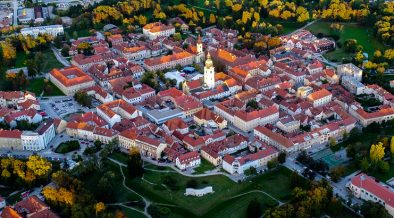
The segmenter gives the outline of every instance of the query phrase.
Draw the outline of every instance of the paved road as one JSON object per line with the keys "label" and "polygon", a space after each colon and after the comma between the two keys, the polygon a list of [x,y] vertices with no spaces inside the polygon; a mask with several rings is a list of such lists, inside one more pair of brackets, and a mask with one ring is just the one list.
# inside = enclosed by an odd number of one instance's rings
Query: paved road
{"label": "paved road", "polygon": [[18,0],[17,2],[17,0],[13,0],[12,2],[13,6],[13,25],[14,27],[18,25],[17,18]]}
{"label": "paved road", "polygon": [[57,49],[52,45],[51,44],[51,49],[53,52],[57,60],[66,67],[71,65],[69,61],[61,55],[58,49]]}

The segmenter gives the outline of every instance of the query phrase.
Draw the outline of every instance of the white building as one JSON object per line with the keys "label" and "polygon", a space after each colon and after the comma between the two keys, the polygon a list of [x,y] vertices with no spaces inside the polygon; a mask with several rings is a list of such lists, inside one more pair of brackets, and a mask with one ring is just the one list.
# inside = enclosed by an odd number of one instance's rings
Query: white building
{"label": "white building", "polygon": [[58,36],[59,35],[63,35],[64,33],[64,29],[62,25],[50,25],[48,26],[42,26],[34,27],[22,28],[21,30],[21,34],[25,36],[28,35],[32,35],[30,36],[36,37],[41,34],[48,34],[53,36],[54,37]]}
{"label": "white building", "polygon": [[359,81],[361,82],[362,78],[362,70],[353,64],[351,63],[346,64],[338,65],[337,70],[337,74],[341,76],[349,76],[353,77]]}
{"label": "white building", "polygon": [[34,132],[32,131],[24,131],[21,136],[21,138],[23,150],[37,151],[45,149],[49,143],[55,136],[55,130],[53,120],[49,120],[44,123],[41,124]]}
{"label": "white building", "polygon": [[212,60],[210,55],[208,52],[206,63],[205,61],[204,74],[204,87],[208,89],[213,89],[215,86],[215,72]]}
{"label": "white building", "polygon": [[263,145],[262,146],[259,151],[240,157],[236,158],[230,155],[228,155],[224,156],[223,161],[223,169],[231,174],[244,174],[244,172],[252,167],[257,168],[265,167],[269,161],[275,158],[277,158],[279,153],[278,150],[271,146]]}
{"label": "white building", "polygon": [[182,170],[200,165],[201,163],[201,159],[199,154],[197,151],[193,151],[181,155],[176,158],[176,163],[175,163],[178,168]]}
{"label": "white building", "polygon": [[313,94],[308,95],[307,100],[311,102],[313,105],[313,107],[317,107],[326,105],[327,104],[332,101],[332,93],[325,89],[321,89],[321,90],[311,93]]}
{"label": "white building", "polygon": [[143,29],[143,34],[151,40],[153,40],[157,38],[158,37],[168,37],[174,34],[175,32],[175,27],[171,25],[166,25],[160,22],[156,22],[154,23],[150,23],[144,26]]}
{"label": "white building", "polygon": [[374,178],[367,175],[363,173],[356,175],[351,180],[347,185],[353,195],[358,198],[367,201],[372,201],[381,204],[387,211],[391,216],[394,216],[394,192],[391,188],[384,184],[377,182]]}
{"label": "white building", "polygon": [[341,83],[343,87],[344,87],[353,94],[358,95],[365,93],[366,89],[366,86],[360,82],[360,81],[353,77],[349,76],[342,76],[342,78]]}

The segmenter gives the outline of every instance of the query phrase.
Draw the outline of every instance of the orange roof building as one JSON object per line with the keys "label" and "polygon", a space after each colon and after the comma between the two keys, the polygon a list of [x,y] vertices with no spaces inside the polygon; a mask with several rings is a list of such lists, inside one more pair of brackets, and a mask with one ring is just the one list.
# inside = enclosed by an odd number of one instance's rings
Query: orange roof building
{"label": "orange roof building", "polygon": [[[154,71],[167,69],[176,68],[174,67],[178,65],[182,66],[185,66],[193,64],[194,59],[194,55],[188,52],[176,47],[174,47],[174,49],[173,54],[160,57],[149,58],[144,60],[144,67],[145,67],[147,71]],[[174,51],[177,50],[177,52]]]}
{"label": "orange roof building", "polygon": [[93,79],[79,68],[75,66],[71,66],[60,70],[56,69],[56,68],[51,71],[49,75],[50,81],[54,84],[65,94],[69,96],[70,96],[74,95],[77,91],[91,87],[95,85],[95,83]]}
{"label": "orange roof building", "polygon": [[156,22],[154,23],[150,23],[144,26],[143,29],[143,34],[151,40],[153,40],[159,37],[169,37],[169,36],[174,34],[175,32],[175,27],[170,24],[171,25],[166,25],[160,22]]}

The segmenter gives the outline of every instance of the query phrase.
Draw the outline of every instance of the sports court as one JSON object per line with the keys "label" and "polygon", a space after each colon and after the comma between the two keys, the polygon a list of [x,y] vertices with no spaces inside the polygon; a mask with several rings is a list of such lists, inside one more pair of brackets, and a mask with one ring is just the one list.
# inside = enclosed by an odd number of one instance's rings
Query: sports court
{"label": "sports court", "polygon": [[315,160],[321,160],[326,163],[329,167],[330,168],[338,166],[342,164],[347,161],[346,153],[342,151],[339,151],[335,153],[332,152],[330,148],[326,148],[312,155],[312,158]]}

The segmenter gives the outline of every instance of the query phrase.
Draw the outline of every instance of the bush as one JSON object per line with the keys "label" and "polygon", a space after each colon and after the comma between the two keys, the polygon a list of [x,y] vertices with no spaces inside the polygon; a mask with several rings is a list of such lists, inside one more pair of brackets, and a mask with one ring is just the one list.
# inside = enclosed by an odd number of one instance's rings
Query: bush
{"label": "bush", "polygon": [[187,181],[186,186],[188,188],[197,188],[198,184],[198,182],[194,179],[189,179],[191,180]]}

